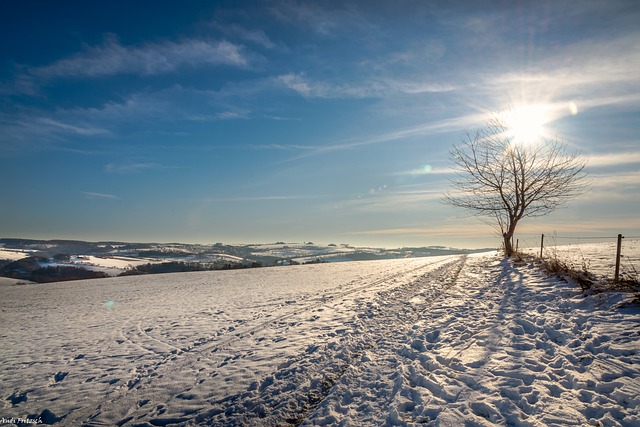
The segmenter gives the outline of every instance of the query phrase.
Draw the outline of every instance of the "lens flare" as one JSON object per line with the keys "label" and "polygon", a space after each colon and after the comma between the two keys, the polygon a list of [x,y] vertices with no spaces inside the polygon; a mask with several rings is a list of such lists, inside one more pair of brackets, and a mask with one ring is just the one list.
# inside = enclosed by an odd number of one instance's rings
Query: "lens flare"
{"label": "lens flare", "polygon": [[374,194],[379,194],[385,192],[387,188],[387,185],[385,184],[374,188],[372,188],[369,190],[369,194],[373,195]]}
{"label": "lens flare", "polygon": [[578,112],[578,108],[576,104],[573,102],[569,102],[568,107],[571,114],[575,116]]}

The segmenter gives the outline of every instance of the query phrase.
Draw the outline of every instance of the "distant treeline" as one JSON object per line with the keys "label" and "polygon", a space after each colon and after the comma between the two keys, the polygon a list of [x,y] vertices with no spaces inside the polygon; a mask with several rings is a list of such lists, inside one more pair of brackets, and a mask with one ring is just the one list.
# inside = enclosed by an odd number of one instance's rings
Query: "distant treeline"
{"label": "distant treeline", "polygon": [[217,270],[239,269],[248,268],[255,268],[262,267],[262,263],[254,262],[248,264],[242,263],[231,263],[208,265],[196,262],[192,262],[172,261],[173,262],[155,263],[150,263],[136,266],[120,274],[120,276],[125,276],[147,274],[156,274],[180,272],[208,271]]}
{"label": "distant treeline", "polygon": [[41,283],[99,278],[109,277],[103,272],[68,266],[48,266],[44,267],[39,263],[46,263],[50,259],[42,257],[28,257],[3,265],[0,269],[0,276]]}

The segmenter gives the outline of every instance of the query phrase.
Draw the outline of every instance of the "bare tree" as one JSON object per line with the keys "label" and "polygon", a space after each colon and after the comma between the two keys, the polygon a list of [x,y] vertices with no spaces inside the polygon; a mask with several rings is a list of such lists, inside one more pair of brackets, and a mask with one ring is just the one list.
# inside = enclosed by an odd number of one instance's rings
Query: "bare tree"
{"label": "bare tree", "polygon": [[584,192],[587,160],[576,153],[568,153],[566,144],[557,139],[548,139],[527,143],[517,143],[510,134],[507,125],[498,118],[493,118],[485,127],[473,132],[467,132],[461,143],[451,148],[450,159],[457,176],[451,180],[452,190],[445,193],[444,203],[465,209],[476,215],[489,219],[503,235],[506,256],[513,256],[512,237],[521,218],[542,216],[563,205],[569,200]]}

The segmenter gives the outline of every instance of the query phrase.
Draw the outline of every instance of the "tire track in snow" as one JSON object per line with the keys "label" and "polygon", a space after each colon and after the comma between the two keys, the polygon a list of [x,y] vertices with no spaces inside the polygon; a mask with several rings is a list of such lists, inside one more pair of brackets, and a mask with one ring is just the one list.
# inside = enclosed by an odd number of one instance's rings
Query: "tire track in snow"
{"label": "tire track in snow", "polygon": [[[234,342],[265,329],[271,325],[308,311],[319,305],[326,305],[367,288],[373,287],[400,277],[408,275],[435,264],[451,262],[449,258],[425,264],[409,270],[404,270],[370,282],[371,276],[358,279],[354,282],[362,282],[362,285],[353,286],[349,282],[324,291],[325,295],[308,298],[303,306],[292,306],[293,309],[282,315],[267,319],[257,325],[244,329],[237,328],[227,329],[208,339],[195,341],[181,347],[176,346],[169,342],[155,338],[142,329],[141,324],[152,310],[147,310],[140,316],[134,316],[128,319],[123,326],[123,338],[147,352],[169,356],[178,353],[202,354],[209,350],[213,353],[226,348]],[[170,348],[170,352],[160,352],[151,350],[134,338],[130,338],[131,334],[124,332],[125,326],[137,321],[137,332],[132,336],[141,337]],[[342,288],[348,288],[344,291],[337,291]],[[233,336],[225,338],[228,334]],[[195,348],[197,352],[192,352]]]}
{"label": "tire track in snow", "polygon": [[[300,314],[310,312],[315,308],[319,306],[327,306],[348,296],[367,288],[371,288],[394,280],[401,277],[408,276],[420,270],[422,270],[435,264],[452,262],[449,260],[426,264],[406,271],[398,272],[382,278],[373,282],[354,287],[342,292],[332,295],[317,297],[309,299],[307,303],[303,306],[287,313],[264,322],[250,329],[238,332],[234,336],[213,345],[210,347],[215,347],[212,353],[226,347],[233,342],[242,339],[247,336],[263,330],[267,328],[274,323],[278,323]],[[207,351],[209,347],[199,350],[200,352]]]}
{"label": "tire track in snow", "polygon": [[[258,425],[262,426],[301,425],[322,405],[327,405],[326,400],[341,382],[346,373],[357,370],[357,365],[363,361],[374,362],[376,358],[385,358],[406,340],[406,332],[399,324],[409,325],[418,321],[430,307],[456,283],[457,278],[465,263],[466,255],[441,264],[408,283],[378,291],[375,300],[364,307],[355,315],[356,325],[353,332],[340,337],[338,341],[308,347],[306,353],[280,366],[278,370],[248,391],[239,396],[230,404],[226,401],[214,402],[215,408],[197,418],[195,422],[214,425],[223,424],[230,426]],[[422,303],[406,304],[417,295],[423,296]]]}

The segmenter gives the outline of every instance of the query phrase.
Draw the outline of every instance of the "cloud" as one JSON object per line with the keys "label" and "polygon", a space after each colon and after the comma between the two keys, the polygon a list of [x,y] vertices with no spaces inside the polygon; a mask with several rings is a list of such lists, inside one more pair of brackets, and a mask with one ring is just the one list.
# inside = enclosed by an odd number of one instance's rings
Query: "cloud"
{"label": "cloud", "polygon": [[275,1],[269,9],[270,13],[281,21],[298,26],[305,31],[311,31],[320,36],[328,38],[334,38],[342,36],[346,33],[353,34],[363,34],[376,29],[363,15],[356,10],[354,3],[348,3],[343,7],[330,7],[324,8],[314,2],[298,2],[294,0]]}
{"label": "cloud", "polygon": [[[0,113],[0,145],[2,154],[29,151],[35,149],[59,150],[88,153],[85,146],[81,149],[69,147],[68,143],[70,139],[80,139],[84,140],[112,136],[112,132],[100,125],[79,117],[70,117],[62,110],[46,114],[37,110],[28,111],[27,108],[9,113]],[[48,115],[56,115],[61,117],[52,118]]]}
{"label": "cloud", "polygon": [[408,235],[412,236],[437,237],[458,237],[474,238],[483,233],[482,228],[486,228],[485,233],[489,233],[489,225],[477,223],[442,225],[435,227],[412,227],[392,228],[354,231],[347,234],[359,235],[380,236],[402,236],[406,237]]}
{"label": "cloud", "polygon": [[129,162],[120,164],[114,163],[110,163],[105,166],[105,170],[107,173],[124,174],[134,173],[146,170],[152,170],[175,169],[171,167],[164,166],[158,163],[150,162]]}
{"label": "cloud", "polygon": [[390,213],[397,214],[400,206],[402,207],[402,212],[406,213],[414,211],[419,211],[423,212],[435,203],[442,199],[442,191],[430,189],[406,190],[397,190],[392,188],[380,191],[376,189],[372,189],[365,194],[359,194],[350,199],[327,205],[327,209],[333,210],[338,209],[345,212],[366,213]]}
{"label": "cloud", "polygon": [[640,32],[636,31],[622,36],[600,40],[587,39],[571,44],[558,46],[545,52],[545,56],[524,69],[497,74],[489,71],[482,84],[475,87],[478,94],[500,99],[509,101],[514,99],[532,102],[575,102],[579,111],[592,108],[618,106],[637,107],[640,100],[640,76],[637,71],[640,67],[640,50],[637,41],[640,37]]}
{"label": "cloud", "polygon": [[324,81],[316,81],[309,79],[302,73],[290,73],[278,76],[274,79],[278,84],[294,91],[306,98],[358,98],[377,97],[383,95],[386,88],[378,82],[370,80],[367,84],[363,85],[336,84]]}
{"label": "cloud", "polygon": [[276,47],[276,45],[267,35],[262,29],[248,29],[236,24],[225,24],[218,22],[213,22],[212,26],[228,36],[239,38],[248,42],[254,43],[267,49],[272,49]]}
{"label": "cloud", "polygon": [[234,120],[241,119],[245,120],[250,118],[250,113],[248,110],[240,111],[241,110],[234,111],[230,110],[228,111],[222,111],[211,114],[197,114],[187,115],[184,117],[188,120],[198,122],[208,122],[215,121]]}
{"label": "cloud", "polygon": [[390,175],[395,176],[409,176],[432,175],[440,175],[451,174],[455,172],[452,168],[435,168],[429,165],[422,166],[424,167],[393,173]]}
{"label": "cloud", "polygon": [[399,80],[385,79],[384,81],[388,87],[393,89],[396,91],[408,94],[440,93],[447,92],[452,92],[459,89],[459,86],[449,83],[435,83],[427,81],[419,82],[412,80],[401,81]]}
{"label": "cloud", "polygon": [[288,144],[281,144],[273,143],[271,144],[252,144],[237,146],[238,145],[231,146],[233,147],[245,150],[262,150],[285,151],[312,151],[317,150],[318,147],[308,145]]}
{"label": "cloud", "polygon": [[102,45],[86,47],[84,51],[66,59],[62,59],[47,66],[29,69],[31,75],[43,78],[70,77],[99,77],[126,74],[152,75],[173,72],[183,66],[218,65],[227,65],[239,67],[247,67],[251,62],[241,46],[225,41],[216,41],[189,39],[178,42],[168,41],[137,46],[122,46],[114,35],[107,35]]}
{"label": "cloud", "polygon": [[65,123],[48,118],[41,118],[37,121],[49,130],[56,131],[60,131],[73,134],[84,136],[107,135],[112,134],[108,130],[100,128],[90,127],[84,127]]}
{"label": "cloud", "polygon": [[633,202],[637,201],[640,194],[640,188],[638,184],[640,181],[640,171],[633,171],[628,171],[604,173],[595,173],[591,175],[592,181],[591,180],[589,191],[581,196],[578,200],[585,202],[601,202],[605,200],[617,200],[627,202]]}
{"label": "cloud", "polygon": [[374,98],[386,98],[400,94],[414,95],[428,93],[444,93],[459,90],[459,86],[448,83],[439,83],[428,81],[417,81],[408,78],[404,80],[397,78],[382,77],[378,78],[359,78],[356,83],[350,84],[346,83],[338,84],[333,82],[314,80],[306,77],[304,73],[287,73],[276,77],[275,81],[277,85],[290,89],[307,98],[347,99]]}
{"label": "cloud", "polygon": [[634,151],[636,152],[624,152],[614,153],[600,154],[594,155],[589,157],[588,165],[591,167],[600,167],[617,166],[627,164],[633,164],[640,163],[640,152]]}
{"label": "cloud", "polygon": [[245,119],[249,118],[248,112],[244,111],[222,111],[224,112],[219,112],[215,114],[215,117],[219,120]]}
{"label": "cloud", "polygon": [[[350,138],[324,145],[314,146],[290,146],[293,148],[298,148],[305,152],[287,159],[282,160],[282,163],[287,163],[309,157],[347,150],[351,150],[370,145],[381,144],[385,144],[408,138],[423,137],[442,133],[453,132],[459,132],[463,129],[486,123],[487,113],[473,113],[466,115],[458,116],[409,127],[399,129],[389,132],[380,134]],[[436,173],[446,173],[438,169]],[[404,174],[410,174],[412,171],[408,171]]]}
{"label": "cloud", "polygon": [[120,198],[114,195],[110,194],[101,193],[93,192],[88,192],[82,191],[81,193],[88,197],[86,198],[93,199],[108,199],[121,200]]}
{"label": "cloud", "polygon": [[473,114],[458,116],[409,127],[399,129],[378,135],[347,140],[342,142],[320,148],[319,150],[326,151],[332,151],[348,149],[366,145],[385,143],[412,137],[430,135],[447,132],[456,131],[485,122],[487,117],[486,114],[478,113]]}

